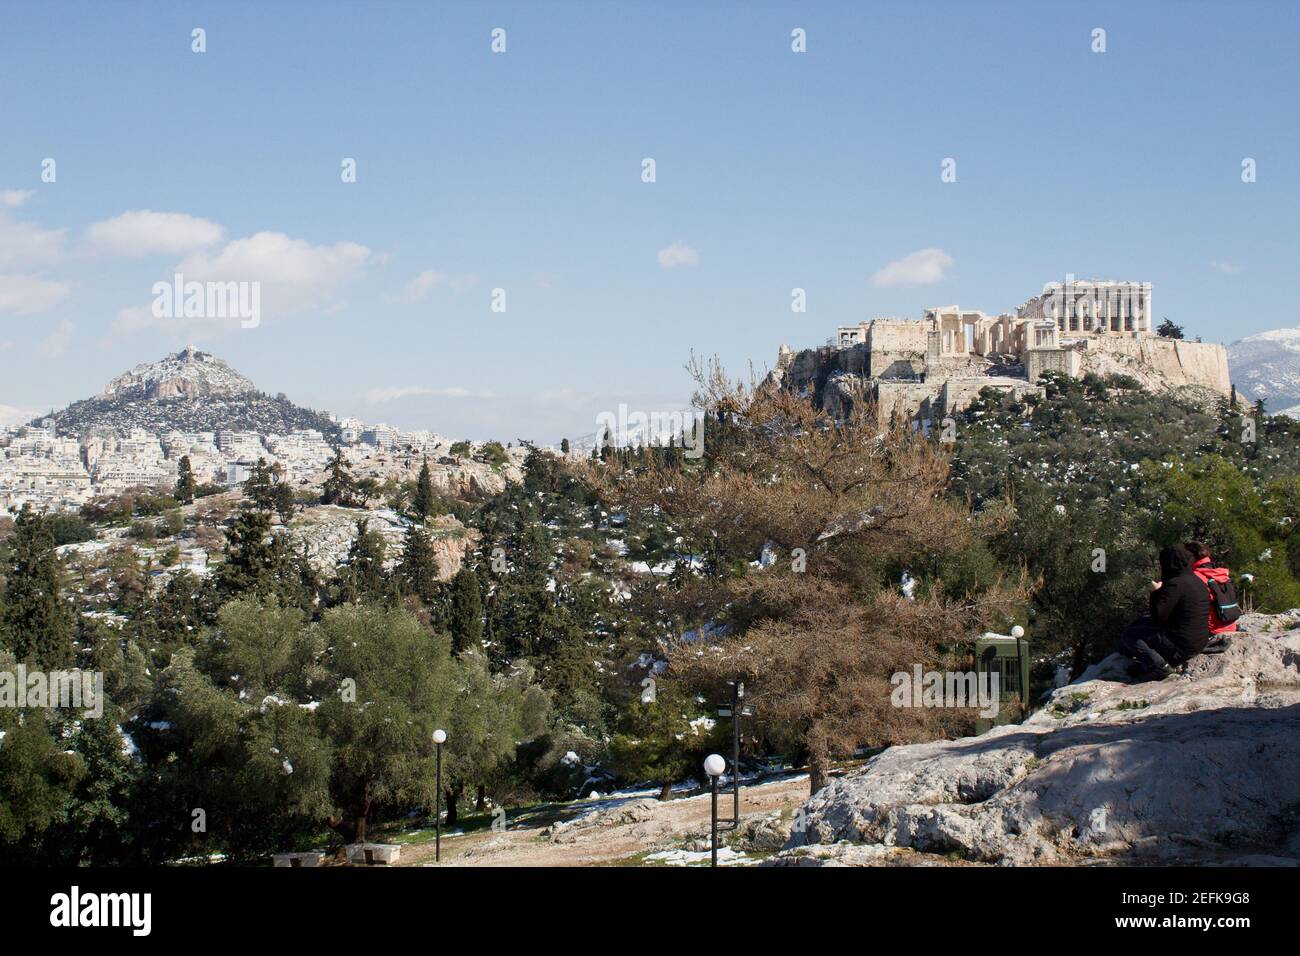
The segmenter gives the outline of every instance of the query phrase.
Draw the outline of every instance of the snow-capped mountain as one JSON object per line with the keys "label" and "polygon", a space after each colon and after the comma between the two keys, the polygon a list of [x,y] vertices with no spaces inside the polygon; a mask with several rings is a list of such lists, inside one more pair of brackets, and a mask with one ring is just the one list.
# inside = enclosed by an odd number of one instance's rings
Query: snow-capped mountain
{"label": "snow-capped mountain", "polygon": [[1300,326],[1266,331],[1238,340],[1227,347],[1233,383],[1242,394],[1252,400],[1266,398],[1266,409],[1272,413],[1284,413],[1300,418]]}
{"label": "snow-capped mountain", "polygon": [[232,430],[255,431],[264,434],[285,434],[298,429],[316,429],[331,440],[338,439],[339,427],[327,415],[296,405],[283,395],[270,397],[215,355],[190,347],[155,362],[143,363],[112,379],[98,396],[72,403],[66,409],[48,416],[60,434],[83,436],[93,433],[125,435],[134,427],[155,433]]}
{"label": "snow-capped mountain", "polygon": [[216,356],[190,346],[176,354],[167,356],[158,362],[142,363],[110,381],[99,398],[135,398],[160,399],[214,395],[233,396],[258,392],[254,384]]}

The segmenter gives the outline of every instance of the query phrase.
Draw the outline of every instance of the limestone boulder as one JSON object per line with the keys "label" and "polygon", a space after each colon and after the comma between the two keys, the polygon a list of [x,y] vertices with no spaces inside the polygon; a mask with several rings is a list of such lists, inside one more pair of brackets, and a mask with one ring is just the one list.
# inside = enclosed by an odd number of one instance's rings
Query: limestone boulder
{"label": "limestone boulder", "polygon": [[[838,844],[900,847],[965,861],[1002,864],[1066,863],[1109,858],[1148,863],[1300,862],[1300,610],[1274,616],[1249,615],[1224,654],[1197,657],[1174,676],[1158,682],[1132,683],[1124,660],[1113,655],[1061,688],[1023,724],[998,727],[981,736],[890,748],[853,773],[830,783],[807,802],[781,856],[797,856],[803,865],[819,857],[805,848]],[[820,856],[844,861],[843,849]],[[856,852],[854,862],[872,862]]]}

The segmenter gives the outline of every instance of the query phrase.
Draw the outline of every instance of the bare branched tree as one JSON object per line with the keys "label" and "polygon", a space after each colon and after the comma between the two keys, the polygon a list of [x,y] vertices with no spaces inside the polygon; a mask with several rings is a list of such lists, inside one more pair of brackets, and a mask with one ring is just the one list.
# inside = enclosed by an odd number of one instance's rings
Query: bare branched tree
{"label": "bare branched tree", "polygon": [[[707,624],[710,638],[665,637],[672,674],[704,689],[732,679],[745,679],[765,727],[782,727],[808,761],[813,792],[825,784],[831,760],[867,747],[938,736],[968,727],[970,715],[890,706],[891,674],[960,662],[972,638],[982,630],[1009,624],[1023,600],[1023,583],[991,574],[955,589],[941,578],[948,559],[980,546],[988,528],[961,503],[947,496],[948,466],[943,446],[897,422],[880,422],[866,394],[853,395],[846,418],[830,419],[806,396],[764,383],[730,381],[716,361],[689,365],[698,386],[694,404],[705,414],[705,455],[696,462],[645,463],[624,470],[591,465],[591,477],[616,508],[655,514],[668,522],[701,571],[641,589],[647,612],[659,621]],[[906,574],[918,582],[906,595],[900,586]]]}

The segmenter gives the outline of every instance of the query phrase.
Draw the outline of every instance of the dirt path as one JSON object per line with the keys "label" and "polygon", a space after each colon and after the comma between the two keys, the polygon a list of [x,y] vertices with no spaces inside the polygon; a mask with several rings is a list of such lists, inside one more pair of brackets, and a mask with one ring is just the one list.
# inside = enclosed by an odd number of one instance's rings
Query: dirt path
{"label": "dirt path", "polygon": [[[627,864],[646,852],[668,849],[691,837],[707,837],[710,823],[710,795],[704,794],[662,802],[642,796],[610,798],[527,811],[509,820],[505,832],[486,831],[442,838],[442,866],[574,866]],[[741,788],[741,817],[747,819],[782,809],[796,810],[808,798],[808,778],[804,775]],[[400,866],[434,865],[433,843],[403,847]],[[720,814],[730,811],[730,795],[720,801]]]}

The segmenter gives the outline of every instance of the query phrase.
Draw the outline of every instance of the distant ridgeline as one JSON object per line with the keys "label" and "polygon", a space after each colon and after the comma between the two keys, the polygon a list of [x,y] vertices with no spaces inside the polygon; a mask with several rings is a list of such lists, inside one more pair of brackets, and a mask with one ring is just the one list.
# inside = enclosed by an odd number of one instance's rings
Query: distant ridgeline
{"label": "distant ridgeline", "polygon": [[926,309],[921,319],[877,318],[837,329],[836,336],[824,347],[796,352],[783,345],[768,381],[809,394],[824,409],[839,417],[846,409],[858,384],[863,383],[884,416],[897,414],[921,421],[937,421],[969,406],[983,389],[991,387],[1017,398],[1042,391],[1040,379],[1048,371],[1079,377],[1089,373],[1127,376],[1153,393],[1186,388],[1206,402],[1232,393],[1226,351],[1221,345],[1160,337],[1152,330],[1151,283],[1076,280],[1071,277],[1063,283],[1051,283],[1011,314],[990,315],[952,305]]}
{"label": "distant ridgeline", "polygon": [[1246,337],[1227,346],[1235,386],[1253,401],[1265,398],[1269,412],[1285,413],[1300,419],[1300,326],[1270,330]]}
{"label": "distant ridgeline", "polygon": [[256,389],[253,383],[216,356],[189,347],[156,363],[143,363],[111,381],[97,397],[74,402],[61,411],[42,416],[34,422],[53,426],[59,433],[80,436],[96,433],[128,434],[134,427],[155,433],[229,430],[254,431],[264,434],[283,434],[302,429],[317,429],[331,443],[339,439],[339,426],[323,413],[297,405],[282,395],[272,397]]}

